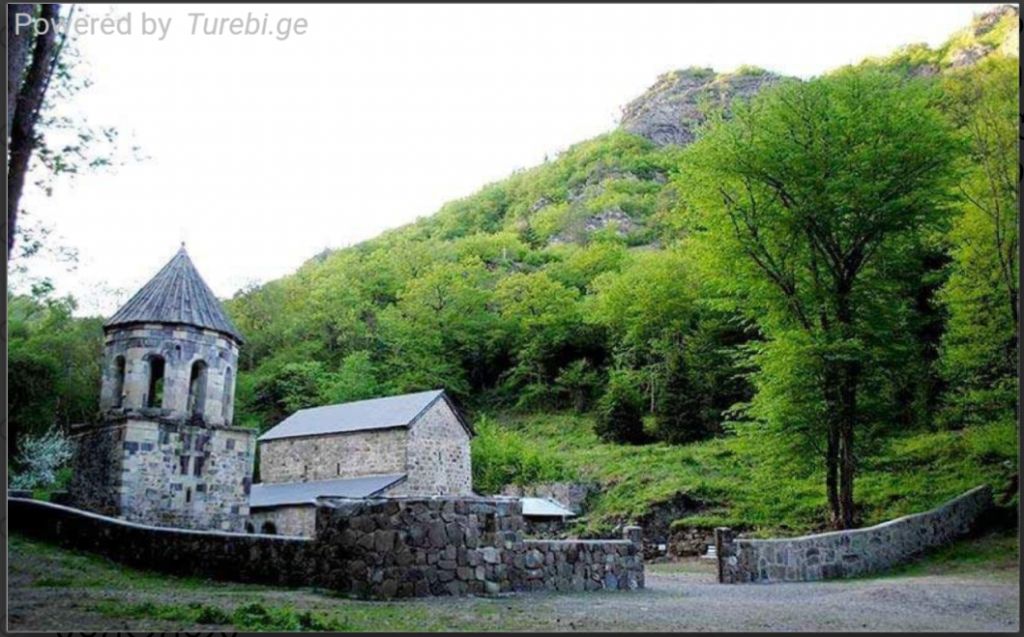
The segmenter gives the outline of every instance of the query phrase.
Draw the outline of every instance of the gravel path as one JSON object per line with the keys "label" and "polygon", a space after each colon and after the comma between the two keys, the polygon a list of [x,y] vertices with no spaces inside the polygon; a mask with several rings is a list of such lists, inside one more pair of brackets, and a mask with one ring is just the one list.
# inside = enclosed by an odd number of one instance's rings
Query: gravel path
{"label": "gravel path", "polygon": [[1017,631],[1019,624],[1019,584],[1015,577],[954,576],[950,575],[870,579],[850,581],[769,585],[718,585],[709,573],[659,573],[649,573],[647,591],[637,595],[599,595],[583,605],[580,600],[554,599],[549,603],[556,612],[575,619],[576,627],[604,630],[623,629],[691,631],[905,631]]}

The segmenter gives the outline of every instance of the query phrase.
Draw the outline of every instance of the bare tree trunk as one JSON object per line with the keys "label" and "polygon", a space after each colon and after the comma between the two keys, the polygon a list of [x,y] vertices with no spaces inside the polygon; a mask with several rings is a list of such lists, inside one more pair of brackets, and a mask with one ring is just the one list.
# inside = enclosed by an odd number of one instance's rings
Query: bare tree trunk
{"label": "bare tree trunk", "polygon": [[854,435],[857,411],[857,387],[859,380],[859,372],[857,363],[846,363],[844,369],[841,390],[841,412],[839,438],[840,448],[840,469],[839,500],[842,528],[847,529],[855,526],[856,516],[854,498],[854,479],[856,468],[856,460],[854,452]]}
{"label": "bare tree trunk", "polygon": [[50,74],[52,70],[57,38],[55,26],[59,15],[60,4],[43,4],[39,17],[52,25],[45,33],[41,32],[36,36],[30,64],[18,93],[11,128],[8,163],[7,258],[9,262],[13,248],[18,210],[31,155],[37,141],[36,128]]}
{"label": "bare tree trunk", "polygon": [[[844,360],[839,367],[838,401],[839,467],[839,503],[841,528],[848,529],[854,526],[856,519],[854,496],[854,479],[856,468],[856,458],[854,452],[854,433],[858,415],[857,396],[860,378],[860,362],[855,360]],[[853,314],[850,302],[851,286],[847,280],[840,284],[837,306],[837,320],[842,338],[847,339],[853,334]]]}
{"label": "bare tree trunk", "polygon": [[841,528],[841,510],[839,497],[838,484],[839,437],[838,428],[835,422],[830,422],[828,428],[826,455],[826,486],[831,525],[836,528]]}
{"label": "bare tree trunk", "polygon": [[16,15],[35,15],[35,4],[19,4],[7,5],[7,45],[8,57],[7,61],[8,69],[7,92],[7,121],[6,136],[10,139],[13,116],[16,108],[17,98],[25,70],[32,41],[32,29],[23,27],[16,33]]}

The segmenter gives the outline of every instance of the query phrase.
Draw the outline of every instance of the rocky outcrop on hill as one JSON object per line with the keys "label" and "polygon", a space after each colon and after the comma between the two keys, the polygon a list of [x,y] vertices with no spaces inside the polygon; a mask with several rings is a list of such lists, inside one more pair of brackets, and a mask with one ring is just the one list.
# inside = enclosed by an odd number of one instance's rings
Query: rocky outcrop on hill
{"label": "rocky outcrop on hill", "polygon": [[744,68],[734,73],[720,74],[708,68],[692,68],[669,72],[660,76],[654,85],[624,108],[620,126],[625,130],[641,136],[660,146],[671,144],[686,145],[694,140],[698,127],[705,121],[708,108],[721,107],[728,109],[735,99],[748,99],[764,87],[789,78],[756,68]]}

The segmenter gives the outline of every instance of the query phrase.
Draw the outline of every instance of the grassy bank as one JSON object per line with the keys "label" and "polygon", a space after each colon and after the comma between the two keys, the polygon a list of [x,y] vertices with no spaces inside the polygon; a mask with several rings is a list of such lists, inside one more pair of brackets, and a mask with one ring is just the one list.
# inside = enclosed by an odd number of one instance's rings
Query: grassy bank
{"label": "grassy bank", "polygon": [[[817,458],[809,457],[802,461],[774,458],[756,436],[729,436],[693,444],[677,446],[660,443],[633,446],[604,443],[594,434],[591,416],[564,413],[529,415],[496,414],[490,417],[524,445],[539,450],[548,463],[562,465],[570,474],[602,484],[601,492],[594,497],[584,528],[597,531],[621,520],[639,518],[653,506],[681,492],[708,505],[703,513],[685,518],[678,523],[702,526],[729,525],[751,528],[758,534],[799,533],[821,529],[826,517],[824,482]],[[892,437],[878,443],[862,457],[856,495],[865,526],[905,514],[927,510],[979,484],[988,483],[999,492],[1017,470],[1017,433],[1014,424],[994,424],[957,431],[931,432]]]}

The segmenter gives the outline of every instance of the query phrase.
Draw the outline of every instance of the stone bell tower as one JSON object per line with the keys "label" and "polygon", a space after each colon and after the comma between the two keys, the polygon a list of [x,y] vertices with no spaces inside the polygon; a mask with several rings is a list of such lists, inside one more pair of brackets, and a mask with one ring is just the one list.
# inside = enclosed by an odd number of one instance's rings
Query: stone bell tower
{"label": "stone bell tower", "polygon": [[142,416],[214,426],[230,426],[232,421],[235,378],[241,336],[224,313],[218,301],[202,279],[183,246],[176,255],[141,289],[105,323],[104,371],[100,405],[104,413]]}
{"label": "stone bell tower", "polygon": [[76,469],[69,492],[74,505],[144,523],[195,528],[240,529],[247,514],[253,464],[254,431],[232,427],[235,380],[241,337],[182,246],[172,259],[104,324],[105,340],[100,404],[103,422],[76,430]]}

